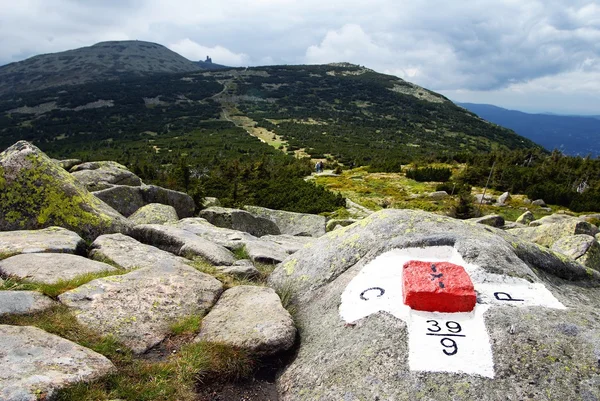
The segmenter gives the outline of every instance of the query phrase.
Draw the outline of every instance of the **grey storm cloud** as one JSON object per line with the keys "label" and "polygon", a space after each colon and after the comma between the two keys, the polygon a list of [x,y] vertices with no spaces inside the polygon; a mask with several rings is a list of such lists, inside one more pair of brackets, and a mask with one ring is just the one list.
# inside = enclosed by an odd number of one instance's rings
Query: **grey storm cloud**
{"label": "grey storm cloud", "polygon": [[158,42],[191,59],[201,59],[210,54],[215,62],[232,65],[287,64],[349,61],[401,77],[429,88],[458,96],[469,92],[528,91],[563,93],[579,88],[600,106],[592,91],[598,92],[600,73],[600,5],[597,1],[571,0],[459,0],[455,1],[423,0],[251,0],[222,0],[218,2],[203,0],[23,0],[18,2],[0,0],[0,65],[34,55],[90,45],[103,40],[137,39]]}

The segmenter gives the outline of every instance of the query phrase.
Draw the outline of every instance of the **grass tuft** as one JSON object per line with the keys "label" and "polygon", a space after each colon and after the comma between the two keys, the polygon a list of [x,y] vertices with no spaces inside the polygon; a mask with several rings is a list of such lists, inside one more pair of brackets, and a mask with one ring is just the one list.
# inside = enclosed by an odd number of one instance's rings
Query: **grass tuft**
{"label": "grass tuft", "polygon": [[47,283],[35,282],[22,279],[18,279],[14,277],[8,277],[4,284],[0,285],[0,289],[9,290],[25,290],[38,291],[50,297],[55,298],[65,292],[69,291],[96,279],[105,277],[125,274],[128,271],[101,271],[103,272],[87,273],[68,280],[60,280],[54,283],[49,284]]}
{"label": "grass tuft", "polygon": [[236,249],[231,252],[234,254],[235,258],[239,260],[250,259],[250,255],[249,255],[245,246],[243,246],[241,247]]}
{"label": "grass tuft", "polygon": [[232,275],[219,272],[215,267],[201,258],[196,258],[189,263],[189,264],[196,269],[201,272],[211,275],[221,282],[226,289],[241,285],[245,285],[264,286],[266,282],[266,279],[274,267],[272,268],[267,265],[257,264],[257,268],[261,273],[259,277],[254,279],[246,278],[240,278]]}
{"label": "grass tuft", "polygon": [[296,307],[293,303],[293,298],[295,291],[295,289],[291,281],[276,289],[276,292],[280,298],[283,307],[294,317],[297,311]]}
{"label": "grass tuft", "polygon": [[201,327],[202,317],[198,316],[191,316],[174,323],[171,327],[171,332],[175,335],[184,335],[193,334],[199,331],[200,327]]}

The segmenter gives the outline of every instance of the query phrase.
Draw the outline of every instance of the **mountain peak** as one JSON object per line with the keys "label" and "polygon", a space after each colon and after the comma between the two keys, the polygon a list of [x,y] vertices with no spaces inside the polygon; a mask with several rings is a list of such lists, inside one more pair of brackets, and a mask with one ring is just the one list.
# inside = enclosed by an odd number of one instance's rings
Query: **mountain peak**
{"label": "mountain peak", "polygon": [[90,46],[62,52],[35,56],[25,60],[0,67],[0,94],[11,92],[19,92],[65,85],[74,85],[93,81],[115,79],[123,75],[143,75],[159,73],[168,73],[189,72],[203,70],[201,66],[176,53],[162,45],[156,43],[134,40],[112,41],[101,42]]}

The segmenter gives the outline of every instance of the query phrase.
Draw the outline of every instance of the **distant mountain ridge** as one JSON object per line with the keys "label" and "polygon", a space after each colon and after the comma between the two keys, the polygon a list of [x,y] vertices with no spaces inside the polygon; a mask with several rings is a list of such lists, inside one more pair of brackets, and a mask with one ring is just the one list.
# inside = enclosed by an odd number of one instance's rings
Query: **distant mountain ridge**
{"label": "distant mountain ridge", "polygon": [[550,150],[559,149],[565,154],[585,156],[590,154],[594,157],[600,157],[600,116],[567,116],[551,114],[532,114],[506,109],[488,104],[456,103],[488,121],[513,130],[517,133],[541,145]]}
{"label": "distant mountain ridge", "polygon": [[137,75],[141,76],[158,73],[180,73],[219,68],[224,67],[217,64],[191,61],[159,44],[142,41],[111,41],[99,43],[91,46],[56,53],[38,55],[22,61],[13,63],[0,67],[0,94],[36,90],[66,85],[73,85],[96,81],[115,79],[123,75]]}

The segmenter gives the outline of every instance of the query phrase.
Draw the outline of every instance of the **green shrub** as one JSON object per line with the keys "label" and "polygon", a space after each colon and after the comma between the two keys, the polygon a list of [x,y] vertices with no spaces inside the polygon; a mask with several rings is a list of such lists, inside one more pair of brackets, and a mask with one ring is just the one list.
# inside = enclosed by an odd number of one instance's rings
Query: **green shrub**
{"label": "green shrub", "polygon": [[451,169],[442,167],[443,168],[428,167],[423,168],[419,168],[411,169],[406,172],[406,177],[421,182],[428,182],[433,181],[440,182],[444,182],[449,180],[452,174]]}

